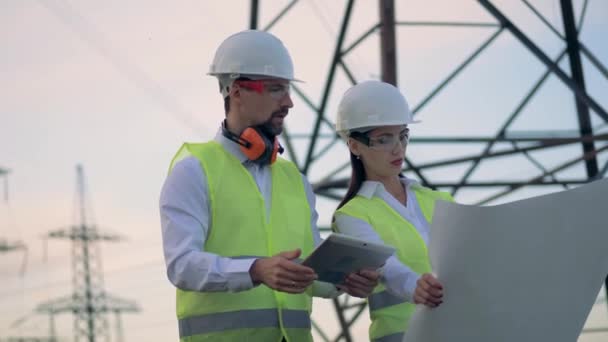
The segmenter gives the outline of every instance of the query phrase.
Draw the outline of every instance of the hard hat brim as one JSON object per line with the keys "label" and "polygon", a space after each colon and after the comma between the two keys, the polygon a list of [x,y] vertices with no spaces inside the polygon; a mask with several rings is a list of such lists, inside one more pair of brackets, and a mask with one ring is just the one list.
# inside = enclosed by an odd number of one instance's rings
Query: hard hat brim
{"label": "hard hat brim", "polygon": [[302,83],[306,83],[305,81],[295,78],[286,78],[281,76],[273,75],[263,75],[245,74],[233,73],[235,74],[223,73],[213,72],[209,72],[205,75],[216,77],[218,77],[222,75],[225,75],[236,76],[232,78],[238,78],[242,76],[245,77],[253,79],[251,80],[265,79],[272,78],[284,80],[291,82]]}

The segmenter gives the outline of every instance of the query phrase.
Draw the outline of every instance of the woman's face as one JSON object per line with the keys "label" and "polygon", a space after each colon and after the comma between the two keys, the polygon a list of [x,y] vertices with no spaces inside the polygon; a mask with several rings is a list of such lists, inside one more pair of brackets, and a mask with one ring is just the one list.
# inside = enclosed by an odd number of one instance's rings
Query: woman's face
{"label": "woman's face", "polygon": [[400,174],[405,156],[406,148],[409,141],[409,130],[406,124],[396,126],[381,126],[373,129],[363,134],[363,137],[355,138],[349,138],[349,147],[352,153],[360,157],[365,169],[368,180],[378,180],[389,177],[396,176]]}

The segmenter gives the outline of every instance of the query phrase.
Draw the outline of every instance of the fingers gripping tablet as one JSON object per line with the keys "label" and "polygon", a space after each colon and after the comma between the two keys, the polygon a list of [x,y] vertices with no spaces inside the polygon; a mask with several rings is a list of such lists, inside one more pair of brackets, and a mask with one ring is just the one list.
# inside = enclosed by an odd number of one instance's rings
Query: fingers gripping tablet
{"label": "fingers gripping tablet", "polygon": [[340,284],[348,274],[364,269],[376,269],[382,266],[386,261],[395,251],[392,247],[385,245],[369,242],[341,234],[333,233],[322,242],[301,264],[313,268],[319,277],[318,280],[336,284]]}

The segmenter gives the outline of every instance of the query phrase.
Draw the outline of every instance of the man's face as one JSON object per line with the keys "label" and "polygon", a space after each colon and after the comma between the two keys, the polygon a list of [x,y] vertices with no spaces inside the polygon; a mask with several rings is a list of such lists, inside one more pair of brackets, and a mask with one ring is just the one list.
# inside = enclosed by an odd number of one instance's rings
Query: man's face
{"label": "man's face", "polygon": [[235,85],[240,87],[241,108],[244,115],[248,120],[250,126],[262,125],[267,134],[272,135],[279,135],[283,129],[283,122],[288,113],[289,109],[293,107],[293,103],[291,99],[289,91],[290,87],[289,81],[280,79],[263,79],[265,80],[245,81],[235,81]]}

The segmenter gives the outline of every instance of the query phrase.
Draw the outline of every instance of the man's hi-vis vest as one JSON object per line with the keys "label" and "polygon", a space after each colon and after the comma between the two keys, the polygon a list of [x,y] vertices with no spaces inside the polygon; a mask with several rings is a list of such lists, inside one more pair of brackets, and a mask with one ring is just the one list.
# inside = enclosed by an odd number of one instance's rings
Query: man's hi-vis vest
{"label": "man's hi-vis vest", "polygon": [[[395,247],[398,259],[418,274],[429,273],[431,269],[426,244],[414,226],[405,219],[380,198],[376,197],[368,198],[361,196],[356,196],[336,212],[366,221],[378,233],[385,244]],[[415,305],[387,292],[383,284],[379,284],[368,299],[369,309],[372,323],[369,331],[370,341],[385,342],[402,341],[409,320],[415,309]],[[413,185],[412,188],[424,217],[431,224],[434,207],[436,200],[454,201],[448,193],[435,191],[418,185]]]}
{"label": "man's hi-vis vest", "polygon": [[[172,161],[171,170],[176,162],[188,156],[195,156],[200,162],[208,181],[211,225],[204,247],[205,251],[225,257],[238,258],[257,256],[264,257],[274,255],[282,251],[300,248],[304,257],[311,253],[314,246],[310,223],[310,210],[300,172],[291,162],[279,158],[271,166],[272,187],[270,220],[267,220],[265,202],[252,176],[235,157],[215,141],[201,144],[184,144]],[[274,291],[264,285],[260,285],[250,290],[239,292],[204,292],[177,290],[177,311],[180,340],[192,342],[213,341],[279,341],[284,337],[288,342],[312,341],[310,316],[312,302],[311,289],[304,293],[295,295]]]}

